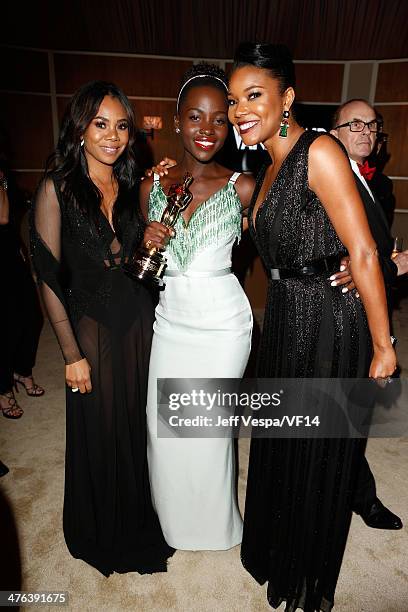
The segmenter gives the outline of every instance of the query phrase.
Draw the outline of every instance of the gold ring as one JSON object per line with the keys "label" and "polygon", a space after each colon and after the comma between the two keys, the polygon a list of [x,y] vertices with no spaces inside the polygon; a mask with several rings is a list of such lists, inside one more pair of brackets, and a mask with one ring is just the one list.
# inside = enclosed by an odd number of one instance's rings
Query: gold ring
{"label": "gold ring", "polygon": [[145,247],[148,249],[150,249],[151,245],[152,245],[152,241],[150,240],[149,240],[145,243]]}

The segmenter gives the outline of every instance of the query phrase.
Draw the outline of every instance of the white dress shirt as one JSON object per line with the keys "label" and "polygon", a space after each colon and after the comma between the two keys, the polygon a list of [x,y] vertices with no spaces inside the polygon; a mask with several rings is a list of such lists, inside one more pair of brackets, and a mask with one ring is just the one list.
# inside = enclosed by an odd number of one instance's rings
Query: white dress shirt
{"label": "white dress shirt", "polygon": [[373,200],[374,200],[374,197],[372,192],[370,189],[366,180],[361,174],[359,170],[357,162],[350,158],[349,158],[351,166],[353,171],[357,176],[367,190]]}

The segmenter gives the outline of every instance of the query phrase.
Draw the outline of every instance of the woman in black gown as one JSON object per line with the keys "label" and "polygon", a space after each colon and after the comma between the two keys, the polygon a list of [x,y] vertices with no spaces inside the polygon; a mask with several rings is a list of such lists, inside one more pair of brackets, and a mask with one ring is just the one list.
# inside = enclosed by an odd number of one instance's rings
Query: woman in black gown
{"label": "woman in black gown", "polygon": [[[294,67],[288,51],[280,46],[245,43],[239,47],[230,81],[230,119],[240,133],[246,145],[264,143],[272,163],[260,173],[248,215],[250,230],[267,270],[275,269],[269,288],[260,351],[258,373],[260,377],[359,377],[386,378],[394,372],[396,361],[390,339],[384,286],[376,255],[376,251],[346,156],[331,136],[315,132],[305,132],[289,113],[294,97]],[[351,518],[353,492],[365,449],[365,440],[340,439],[256,439],[251,445],[242,549],[242,563],[260,584],[268,581],[268,601],[274,609],[286,600],[286,612],[301,608],[308,612],[331,610]],[[343,294],[327,280],[346,251],[350,254],[353,277],[363,302],[352,291]],[[311,276],[302,275],[303,266],[310,266]]]}
{"label": "woman in black gown", "polygon": [[173,551],[165,542],[151,502],[146,455],[146,404],[147,378],[154,313],[151,297],[147,290],[127,278],[121,267],[133,252],[143,235],[143,222],[139,214],[135,164],[132,152],[134,133],[133,111],[127,98],[115,85],[95,80],[83,86],[73,97],[65,115],[58,144],[48,172],[37,193],[32,220],[32,254],[45,304],[66,362],[67,410],[65,493],[63,523],[66,542],[72,555],[89,563],[106,576],[115,571],[147,573],[166,570],[166,561]]}

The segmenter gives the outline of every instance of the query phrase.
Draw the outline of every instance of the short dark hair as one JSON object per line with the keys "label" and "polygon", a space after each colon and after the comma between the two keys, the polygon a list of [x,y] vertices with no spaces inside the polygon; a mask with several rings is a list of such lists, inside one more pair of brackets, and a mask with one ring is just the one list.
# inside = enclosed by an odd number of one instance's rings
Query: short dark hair
{"label": "short dark hair", "polygon": [[356,102],[361,102],[366,104],[372,108],[373,108],[366,99],[360,98],[354,98],[345,102],[338,107],[336,109],[333,116],[332,123],[332,129],[335,129],[339,122],[341,114],[345,107],[346,107],[350,104]]}
{"label": "short dark hair", "polygon": [[180,85],[177,103],[177,113],[188,92],[194,87],[211,86],[219,89],[227,96],[227,77],[225,72],[219,66],[205,62],[201,62],[194,65],[184,74]]}
{"label": "short dark hair", "polygon": [[292,56],[289,50],[285,45],[265,43],[243,42],[238,47],[234,56],[233,71],[244,66],[249,65],[268,70],[274,78],[279,81],[281,94],[290,87],[295,87],[295,70]]}

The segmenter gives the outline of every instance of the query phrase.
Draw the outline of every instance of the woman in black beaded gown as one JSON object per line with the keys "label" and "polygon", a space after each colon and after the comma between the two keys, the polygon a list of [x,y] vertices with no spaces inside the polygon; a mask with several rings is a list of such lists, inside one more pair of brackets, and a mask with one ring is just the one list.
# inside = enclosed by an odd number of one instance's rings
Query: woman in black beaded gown
{"label": "woman in black beaded gown", "polygon": [[135,164],[132,152],[134,122],[132,109],[125,95],[115,85],[95,80],[83,86],[73,97],[65,115],[58,144],[48,172],[37,193],[32,220],[32,253],[44,301],[65,360],[67,389],[65,491],[63,522],[66,543],[72,555],[85,561],[108,577],[113,571],[148,573],[166,570],[167,558],[174,552],[164,540],[158,520],[151,503],[146,453],[146,393],[154,308],[149,292],[125,276],[122,267],[143,237],[143,222],[139,216]]}
{"label": "woman in black beaded gown", "polygon": [[[230,118],[247,146],[263,142],[271,158],[271,164],[260,173],[248,215],[251,233],[267,269],[280,269],[281,279],[270,280],[259,359],[258,376],[263,377],[362,377],[383,378],[392,374],[397,361],[390,340],[384,285],[376,255],[376,251],[346,156],[332,137],[315,132],[305,132],[289,113],[294,97],[294,67],[287,49],[281,46],[244,43],[238,49],[230,81]],[[244,566],[261,585],[268,580],[268,601],[275,609],[285,600],[287,612],[300,608],[308,612],[331,610],[351,518],[353,492],[365,449],[364,439],[257,439],[252,441],[251,448],[241,556]],[[350,254],[353,278],[363,301],[353,291],[343,294],[326,280],[346,250]],[[312,265],[312,276],[302,276],[302,267]]]}

